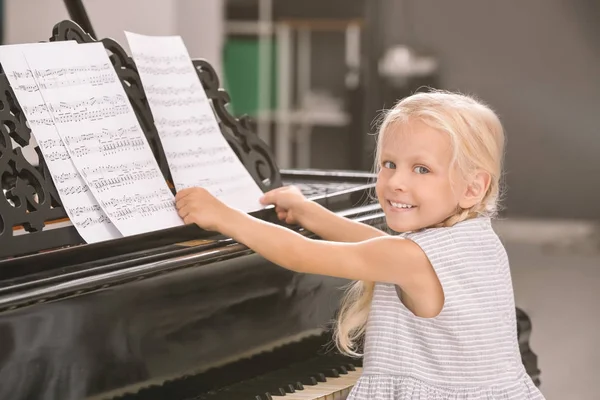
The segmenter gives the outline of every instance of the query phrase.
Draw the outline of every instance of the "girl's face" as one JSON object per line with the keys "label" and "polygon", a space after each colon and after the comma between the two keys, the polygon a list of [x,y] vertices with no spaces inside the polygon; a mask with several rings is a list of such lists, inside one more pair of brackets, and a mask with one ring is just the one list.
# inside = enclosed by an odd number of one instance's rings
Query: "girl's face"
{"label": "girl's face", "polygon": [[420,121],[416,120],[401,126],[397,124],[389,127],[382,139],[382,147],[376,191],[379,201],[386,216],[388,227],[397,232],[413,231],[438,224],[455,213],[468,185],[453,166],[451,140],[448,134],[434,129]]}

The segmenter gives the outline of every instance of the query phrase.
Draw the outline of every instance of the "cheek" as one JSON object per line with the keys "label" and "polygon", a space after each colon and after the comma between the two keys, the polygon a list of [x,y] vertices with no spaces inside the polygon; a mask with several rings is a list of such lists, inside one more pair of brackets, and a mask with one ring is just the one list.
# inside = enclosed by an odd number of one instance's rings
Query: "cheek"
{"label": "cheek", "polygon": [[383,198],[383,191],[384,183],[381,179],[377,179],[375,190],[377,198],[380,200]]}
{"label": "cheek", "polygon": [[454,202],[456,198],[456,194],[453,190],[453,187],[444,179],[439,179],[435,178],[428,182],[423,187],[424,190],[421,191],[421,195],[426,197],[431,200],[439,204],[439,203]]}
{"label": "cheek", "polygon": [[390,181],[394,174],[394,170],[386,169],[382,169],[378,172],[377,176],[376,187],[376,191],[379,195],[379,193],[384,193],[389,189]]}

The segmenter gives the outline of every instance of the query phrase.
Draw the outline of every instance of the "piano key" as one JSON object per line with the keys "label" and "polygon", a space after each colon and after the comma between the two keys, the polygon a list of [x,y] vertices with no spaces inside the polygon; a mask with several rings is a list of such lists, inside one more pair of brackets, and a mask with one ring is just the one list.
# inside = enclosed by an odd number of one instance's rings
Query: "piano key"
{"label": "piano key", "polygon": [[[342,375],[338,378],[330,378],[327,382],[318,384],[314,386],[305,387],[305,389],[285,396],[285,400],[304,400],[308,399],[313,400],[338,400],[345,399],[349,394],[352,388],[362,373],[362,368],[358,368],[354,371],[350,371],[348,374]],[[276,395],[272,395],[273,400],[281,399],[283,400],[283,396]]]}

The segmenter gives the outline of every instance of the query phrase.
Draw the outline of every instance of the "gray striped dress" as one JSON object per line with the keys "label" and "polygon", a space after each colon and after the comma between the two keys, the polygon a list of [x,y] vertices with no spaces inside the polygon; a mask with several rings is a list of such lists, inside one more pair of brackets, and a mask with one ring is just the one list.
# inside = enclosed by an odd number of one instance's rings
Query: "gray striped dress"
{"label": "gray striped dress", "polygon": [[347,399],[354,400],[540,400],[544,398],[525,371],[518,346],[514,297],[508,259],[503,246],[493,229],[489,218],[480,217],[459,223],[449,228],[434,228],[402,235],[418,244],[424,250],[436,272],[444,290],[445,302],[441,313],[435,318],[418,318],[401,303],[395,285],[376,283],[373,301],[367,324],[364,353],[363,372]]}

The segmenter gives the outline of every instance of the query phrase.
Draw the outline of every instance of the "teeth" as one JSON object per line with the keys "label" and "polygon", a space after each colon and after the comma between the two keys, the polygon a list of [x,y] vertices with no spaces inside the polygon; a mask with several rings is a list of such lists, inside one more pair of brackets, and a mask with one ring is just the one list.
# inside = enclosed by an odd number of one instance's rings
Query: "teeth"
{"label": "teeth", "polygon": [[415,206],[411,205],[402,203],[398,203],[392,202],[390,200],[390,204],[394,207],[399,208],[412,208]]}

